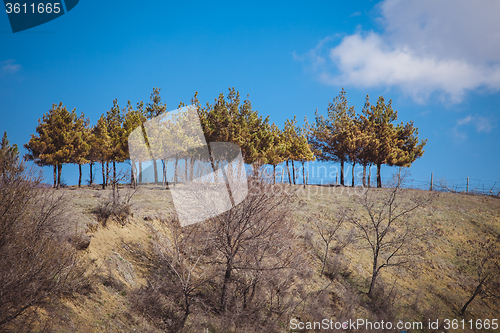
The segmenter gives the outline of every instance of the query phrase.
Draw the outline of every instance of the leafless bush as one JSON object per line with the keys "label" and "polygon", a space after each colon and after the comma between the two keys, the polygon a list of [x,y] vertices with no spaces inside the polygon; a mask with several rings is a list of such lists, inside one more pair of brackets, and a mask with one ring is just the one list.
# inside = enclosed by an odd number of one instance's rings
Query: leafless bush
{"label": "leafless bush", "polygon": [[97,207],[94,208],[92,212],[96,215],[97,218],[103,225],[105,228],[107,222],[110,217],[114,217],[124,226],[127,222],[128,217],[133,215],[131,206],[130,201],[136,190],[126,192],[123,197],[118,190],[113,189],[113,191],[109,198],[100,200]]}
{"label": "leafless bush", "polygon": [[343,208],[332,214],[328,213],[323,210],[315,214],[310,218],[323,243],[324,249],[324,253],[322,257],[322,263],[321,276],[324,273],[327,262],[328,256],[332,242],[334,242],[334,246],[332,250],[334,253],[338,253],[348,245],[354,242],[354,232],[352,231],[347,234],[340,234],[339,229],[348,218],[351,210]]}
{"label": "leafless bush", "polygon": [[159,328],[171,331],[190,331],[203,328],[200,318],[207,316],[218,319],[210,322],[218,331],[281,331],[280,320],[284,323],[300,299],[297,281],[308,276],[307,265],[298,253],[291,215],[293,197],[277,186],[252,180],[247,198],[230,210],[204,222],[182,227],[174,215],[160,220],[161,226],[151,224],[152,241],[149,251],[131,247],[131,251],[144,262],[149,271],[148,285],[134,291],[130,297],[134,310],[148,318]]}
{"label": "leafless bush", "polygon": [[481,238],[479,237],[476,239],[466,241],[457,251],[457,256],[460,263],[459,270],[466,278],[467,282],[465,287],[469,290],[470,294],[469,298],[464,304],[459,312],[462,317],[465,313],[467,308],[472,301],[478,296],[484,301],[488,300],[496,302],[500,300],[500,238],[492,238],[485,235]]}
{"label": "leafless bush", "polygon": [[49,189],[45,189],[40,186],[41,176],[32,169],[27,169],[22,162],[10,166],[9,171],[0,173],[0,331],[18,331],[23,330],[20,326],[27,323],[30,314],[37,318],[35,309],[46,305],[59,296],[89,290],[90,286],[86,273],[86,267],[78,257],[76,251],[61,234],[60,229],[64,226],[65,218],[64,211],[65,207],[64,198]]}
{"label": "leafless bush", "polygon": [[349,260],[341,254],[335,253],[327,259],[325,268],[323,274],[332,280],[339,279],[339,278],[346,279],[350,277],[353,272],[349,265]]}
{"label": "leafless bush", "polygon": [[205,263],[205,258],[208,239],[199,230],[199,225],[194,225],[182,228],[176,218],[175,214],[159,217],[160,227],[149,226],[152,237],[151,248],[147,250],[142,250],[136,246],[129,247],[129,251],[137,258],[141,258],[144,265],[148,270],[148,286],[138,288],[133,291],[130,298],[133,310],[149,319],[158,328],[173,332],[178,332],[184,328],[186,321],[193,310],[194,296],[203,292],[202,286],[212,278],[210,267],[200,268],[201,264]]}
{"label": "leafless bush", "polygon": [[425,241],[436,235],[435,230],[422,219],[418,219],[416,213],[421,208],[427,205],[432,200],[434,196],[421,196],[414,194],[409,194],[400,188],[404,179],[398,175],[393,188],[384,193],[372,189],[367,191],[362,196],[355,199],[357,204],[361,205],[361,212],[350,217],[350,221],[358,231],[358,237],[370,251],[372,260],[370,285],[367,294],[372,297],[380,271],[389,268],[409,267],[416,260],[422,257],[426,249]]}

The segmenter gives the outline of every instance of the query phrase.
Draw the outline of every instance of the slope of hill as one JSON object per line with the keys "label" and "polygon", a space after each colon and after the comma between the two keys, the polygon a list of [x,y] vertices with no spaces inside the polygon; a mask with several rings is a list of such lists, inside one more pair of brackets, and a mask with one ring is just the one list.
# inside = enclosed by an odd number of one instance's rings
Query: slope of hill
{"label": "slope of hill", "polygon": [[[500,307],[498,303],[478,297],[472,301],[462,318],[458,312],[473,292],[470,277],[461,270],[457,250],[469,240],[481,239],[486,235],[500,237],[500,198],[446,193],[434,193],[417,190],[401,190],[402,202],[418,197],[433,200],[411,217],[413,223],[422,223],[433,231],[418,247],[426,252],[421,256],[416,256],[402,267],[391,267],[381,270],[378,287],[371,297],[367,295],[372,269],[372,251],[360,237],[351,238],[349,243],[335,251],[334,246],[355,227],[350,221],[344,222],[333,239],[324,274],[320,275],[324,257],[324,246],[314,222],[325,216],[334,216],[339,208],[346,207],[360,218],[365,214],[361,205],[354,199],[362,193],[360,189],[311,186],[287,186],[287,190],[296,194],[293,210],[295,244],[301,256],[301,268],[283,287],[287,294],[281,298],[282,313],[274,313],[266,317],[278,321],[272,324],[264,323],[264,314],[252,319],[239,317],[232,324],[223,326],[225,316],[215,306],[210,309],[205,294],[218,295],[218,280],[207,284],[195,295],[191,311],[185,323],[184,332],[217,332],[221,331],[254,332],[266,327],[277,332],[306,331],[307,325],[327,319],[335,323],[360,320],[392,322],[422,322],[422,328],[410,331],[447,332],[445,319],[470,321],[500,319]],[[108,198],[112,191],[95,188],[69,188],[61,190],[69,200],[73,219],[78,222],[74,228],[84,230],[90,237],[90,245],[79,253],[87,259],[93,275],[93,291],[86,296],[78,295],[61,300],[50,310],[44,310],[56,331],[81,332],[155,332],[166,327],[169,315],[168,306],[164,309],[164,323],[159,323],[157,315],[149,313],[139,306],[140,290],[146,288],[152,279],[150,263],[146,258],[152,250],[156,238],[155,231],[162,230],[162,224],[173,208],[169,192],[158,187],[143,186],[130,199],[131,211],[108,219],[106,223],[97,219],[94,211],[100,202]],[[370,193],[376,198],[384,198],[392,189],[371,189]],[[272,294],[266,302],[281,302],[277,291],[274,299]],[[439,321],[439,330],[429,328],[429,322]],[[237,320],[263,322],[238,325]],[[463,331],[490,331],[475,327]],[[371,331],[363,325],[358,331]],[[122,196],[130,190],[122,188]],[[201,270],[208,270],[202,263]],[[265,306],[258,311],[265,312]]]}

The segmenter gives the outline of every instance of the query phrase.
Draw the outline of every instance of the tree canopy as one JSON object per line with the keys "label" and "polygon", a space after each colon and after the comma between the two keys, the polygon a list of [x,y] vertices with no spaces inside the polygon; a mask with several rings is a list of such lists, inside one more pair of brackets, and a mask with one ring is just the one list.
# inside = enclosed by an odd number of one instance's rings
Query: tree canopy
{"label": "tree canopy", "polygon": [[[412,122],[396,124],[398,113],[392,107],[392,101],[386,102],[383,96],[379,97],[376,104],[372,105],[367,95],[363,109],[357,115],[354,107],[349,105],[344,88],[328,105],[325,116],[316,111],[313,125],[308,124],[307,118],[303,127],[298,127],[296,117],[286,120],[282,129],[252,107],[249,95],[243,101],[239,92],[234,87],[229,89],[227,94],[222,93],[212,102],[202,106],[196,92],[191,101],[197,112],[206,142],[229,142],[239,146],[245,163],[258,167],[267,164],[272,166],[276,182],[276,166],[286,162],[289,182],[295,184],[296,178],[295,162],[302,162],[304,185],[306,181],[304,162],[316,160],[340,162],[340,184],[345,184],[344,163],[352,163],[354,187],[354,167],[357,163],[363,166],[363,183],[365,186],[366,166],[377,165],[377,186],[381,188],[380,165],[409,167],[417,158],[423,156],[426,140],[418,140],[418,130]],[[135,160],[130,162],[133,185],[137,181],[133,177],[138,174],[141,183],[142,163],[152,161],[154,172],[154,183],[158,182],[157,160],[163,164],[163,183],[166,183],[166,168],[169,161],[173,160],[175,165],[175,179],[177,180],[177,162],[184,159],[186,168],[196,158],[195,151],[175,153],[179,147],[191,146],[188,137],[178,134],[191,131],[193,122],[173,113],[166,112],[167,104],[161,101],[161,88],[154,88],[147,105],[141,101],[134,107],[129,100],[122,110],[115,98],[110,109],[99,118],[95,125],[91,126],[89,121],[82,113],[79,117],[74,109],[70,112],[63,103],[55,104],[39,121],[36,132],[25,146],[28,152],[24,157],[42,166],[54,166],[54,187],[60,187],[62,165],[66,163],[78,164],[80,172],[79,186],[81,182],[81,165],[90,163],[92,184],[92,166],[96,161],[102,165],[104,188],[109,181],[109,163],[112,163],[113,176],[112,181],[116,183],[116,164],[130,160],[131,153]],[[131,134],[145,139],[150,153],[130,152],[135,148],[128,145]],[[181,102],[179,107],[186,106]]]}

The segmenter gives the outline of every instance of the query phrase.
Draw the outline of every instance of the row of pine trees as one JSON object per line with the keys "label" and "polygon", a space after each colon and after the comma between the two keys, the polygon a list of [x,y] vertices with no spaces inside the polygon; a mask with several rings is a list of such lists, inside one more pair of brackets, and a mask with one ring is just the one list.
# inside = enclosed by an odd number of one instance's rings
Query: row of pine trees
{"label": "row of pine trees", "polygon": [[[276,183],[276,166],[285,163],[290,183],[295,183],[296,178],[294,162],[304,163],[315,160],[339,162],[341,166],[340,183],[344,185],[344,163],[360,164],[364,166],[363,184],[365,185],[366,166],[377,165],[377,185],[381,188],[380,169],[382,164],[402,166],[408,166],[417,158],[422,156],[426,140],[419,142],[418,133],[412,122],[405,124],[394,124],[397,119],[397,112],[380,97],[376,105],[370,105],[368,97],[361,113],[357,116],[354,107],[348,107],[344,89],[329,105],[327,115],[319,115],[316,110],[315,121],[310,125],[306,118],[304,126],[298,127],[296,118],[286,121],[282,129],[254,111],[248,97],[242,102],[239,92],[231,87],[226,97],[222,92],[212,104],[201,105],[196,93],[191,102],[197,109],[202,128],[207,142],[229,142],[240,146],[245,164],[272,166]],[[167,106],[162,102],[159,88],[154,88],[148,103],[140,102],[134,107],[130,101],[122,109],[114,99],[112,108],[101,116],[93,127],[82,112],[79,116],[74,109],[70,112],[62,103],[54,104],[48,113],[44,114],[29,142],[24,145],[28,152],[24,157],[42,166],[53,166],[55,188],[60,188],[63,164],[77,164],[79,168],[79,187],[82,180],[82,165],[90,164],[90,184],[94,183],[93,168],[96,163],[101,164],[103,189],[109,184],[117,184],[117,163],[130,161],[128,137],[135,128],[144,127],[144,123],[166,112]],[[131,184],[141,183],[143,179],[134,179],[134,175],[142,176],[142,163],[145,160],[131,162]],[[166,182],[166,166],[169,160],[161,160],[163,168],[163,182]],[[154,182],[158,183],[157,164],[154,160]]]}

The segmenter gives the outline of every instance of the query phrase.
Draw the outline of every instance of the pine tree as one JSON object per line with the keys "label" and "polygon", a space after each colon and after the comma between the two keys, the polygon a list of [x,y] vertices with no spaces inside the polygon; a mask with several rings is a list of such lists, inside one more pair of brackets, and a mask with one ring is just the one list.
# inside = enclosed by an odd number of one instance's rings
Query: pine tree
{"label": "pine tree", "polygon": [[[145,109],[145,113],[146,117],[150,120],[157,117],[165,112],[167,107],[166,103],[162,104],[161,98],[160,94],[161,90],[160,88],[153,88],[153,91],[150,97],[150,102],[146,105]],[[157,164],[157,160],[153,157],[154,177],[154,181],[156,185],[158,182]],[[158,144],[162,141],[160,140],[154,141],[159,143]]]}
{"label": "pine tree", "polygon": [[78,164],[79,170],[79,174],[78,187],[81,187],[82,173],[82,165],[90,162],[87,158],[90,149],[90,145],[89,138],[90,140],[89,120],[85,118],[83,112],[80,117],[76,118],[73,125],[72,134],[72,144],[73,148],[71,156],[71,163]]}
{"label": "pine tree", "polygon": [[[286,120],[283,132],[283,140],[286,147],[283,157],[286,162],[289,179],[289,184],[296,184],[295,166],[293,161],[298,161],[302,162],[303,166],[306,161],[314,160],[314,155],[311,150],[310,146],[308,142],[306,133],[304,133],[302,129],[297,126],[296,116],[291,120]],[[292,165],[292,175],[290,175],[289,166],[290,161]],[[304,179],[305,183],[305,175],[303,173]]]}
{"label": "pine tree", "polygon": [[276,166],[282,163],[285,159],[285,153],[287,149],[286,144],[284,140],[282,131],[273,123],[270,128],[270,130],[273,140],[271,147],[266,151],[266,157],[267,163],[273,166],[273,180],[276,184]]}
{"label": "pine tree", "polygon": [[[130,101],[128,101],[127,106],[124,117],[123,125],[122,148],[125,154],[126,159],[130,159],[131,167],[131,185],[135,188],[137,180],[134,176],[137,174],[137,170],[135,168],[135,164],[138,160],[132,160],[132,155],[135,159],[141,156],[139,151],[130,152],[131,147],[129,143],[131,133],[137,128],[142,127],[146,119],[142,112],[133,108]],[[142,163],[142,159],[138,162]]]}
{"label": "pine tree", "polygon": [[303,181],[304,189],[306,184],[305,163],[310,161],[314,161],[316,158],[313,152],[312,147],[308,140],[310,136],[310,131],[309,127],[307,123],[307,118],[305,124],[301,127],[297,127],[296,131],[299,136],[299,141],[298,148],[296,153],[296,157],[302,164],[303,177]]}
{"label": "pine tree", "polygon": [[380,96],[376,105],[370,105],[372,107],[363,109],[364,115],[368,122],[371,129],[372,129],[374,142],[372,147],[371,162],[377,166],[377,187],[381,189],[382,185],[380,172],[381,170],[381,165],[386,164],[395,165],[401,157],[397,154],[401,152],[396,147],[396,130],[393,123],[397,118],[397,111],[393,110],[391,99],[387,105],[383,96]]}
{"label": "pine tree", "polygon": [[264,118],[259,115],[257,111],[253,110],[249,97],[241,103],[240,94],[234,88],[229,88],[229,92],[226,98],[222,92],[214,102],[198,109],[200,119],[207,142],[228,142],[236,144],[241,148],[244,161],[248,164],[256,164],[255,171],[261,165],[267,163],[266,158],[266,151],[271,147],[273,140],[273,136],[270,130],[269,117]]}
{"label": "pine tree", "polygon": [[7,177],[13,171],[15,167],[19,162],[19,152],[17,144],[10,145],[10,143],[7,136],[7,132],[5,132],[0,143],[0,177]]}
{"label": "pine tree", "polygon": [[363,166],[363,177],[362,181],[364,186],[370,187],[371,170],[368,176],[368,184],[366,180],[367,175],[366,170],[367,166],[371,165],[372,161],[375,160],[374,153],[376,153],[376,139],[374,125],[365,115],[370,111],[371,106],[369,101],[369,97],[367,94],[364,106],[361,113],[356,120],[356,126],[361,130],[359,141],[358,139],[359,147],[359,151],[357,157],[358,162]]}
{"label": "pine tree", "polygon": [[74,108],[70,113],[65,107],[61,101],[59,105],[53,104],[51,109],[48,113],[44,114],[42,120],[39,119],[39,124],[36,129],[38,136],[32,134],[29,142],[25,146],[29,153],[24,157],[28,160],[32,160],[39,165],[50,165],[54,166],[54,187],[59,189],[61,184],[61,177],[63,164],[72,162],[73,152],[75,148],[74,135],[74,128],[78,117]]}
{"label": "pine tree", "polygon": [[101,116],[96,124],[91,130],[90,140],[91,146],[88,156],[88,160],[101,163],[102,171],[102,188],[105,189],[107,182],[105,168],[105,163],[109,162],[110,158],[111,139],[108,133],[105,114]]}
{"label": "pine tree", "polygon": [[403,122],[396,127],[396,147],[399,152],[397,160],[393,161],[389,161],[391,166],[392,165],[400,166],[404,167],[408,167],[418,158],[422,157],[424,152],[423,149],[427,142],[427,139],[419,141],[418,136],[418,129],[414,126],[413,121],[408,122],[410,123],[403,124]]}
{"label": "pine tree", "polygon": [[344,165],[349,159],[349,152],[353,149],[354,141],[354,133],[353,129],[355,114],[354,107],[349,107],[343,87],[338,97],[335,97],[328,107],[327,119],[316,111],[315,118],[315,122],[311,128],[312,131],[311,142],[313,148],[316,152],[319,160],[326,161],[334,161],[339,162],[341,167],[340,180],[341,185],[344,186]]}
{"label": "pine tree", "polygon": [[112,184],[114,188],[117,184],[116,173],[116,163],[124,162],[127,158],[128,152],[124,148],[124,137],[126,137],[125,132],[122,126],[123,120],[123,115],[116,98],[113,102],[113,106],[106,114],[106,123],[107,133],[110,139],[109,154],[109,159],[112,163],[113,169],[113,180]]}

